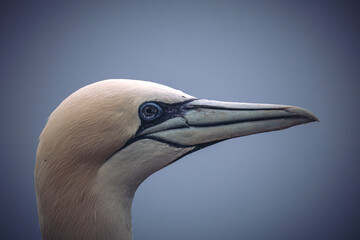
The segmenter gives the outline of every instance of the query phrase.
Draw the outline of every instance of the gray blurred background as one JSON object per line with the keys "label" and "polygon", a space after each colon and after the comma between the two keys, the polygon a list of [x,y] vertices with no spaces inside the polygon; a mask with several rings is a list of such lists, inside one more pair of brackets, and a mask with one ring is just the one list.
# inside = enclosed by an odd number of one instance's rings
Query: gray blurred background
{"label": "gray blurred background", "polygon": [[1,157],[0,174],[1,200],[0,239],[40,239],[33,174],[38,137],[49,115],[63,99],[82,86],[107,78],[126,78],[148,80],[164,84],[198,97],[219,100],[286,104],[304,107],[316,114],[321,122],[298,126],[282,131],[262,134],[226,141],[190,155],[153,175],[141,185],[136,194],[133,206],[133,232],[135,240],[146,239],[196,240],[237,239],[261,240],[266,239],[360,239],[360,203],[359,94],[360,55],[359,6],[348,1],[275,1],[181,1],[3,1],[1,5],[1,55]]}

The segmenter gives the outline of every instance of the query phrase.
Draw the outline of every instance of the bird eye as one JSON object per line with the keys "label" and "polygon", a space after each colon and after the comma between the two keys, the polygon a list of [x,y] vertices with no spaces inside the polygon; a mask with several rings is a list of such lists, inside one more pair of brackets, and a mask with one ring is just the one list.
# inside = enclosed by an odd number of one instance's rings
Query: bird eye
{"label": "bird eye", "polygon": [[147,121],[151,121],[157,118],[161,115],[162,111],[162,108],[158,105],[154,103],[146,103],[142,105],[139,110],[139,114],[141,119]]}

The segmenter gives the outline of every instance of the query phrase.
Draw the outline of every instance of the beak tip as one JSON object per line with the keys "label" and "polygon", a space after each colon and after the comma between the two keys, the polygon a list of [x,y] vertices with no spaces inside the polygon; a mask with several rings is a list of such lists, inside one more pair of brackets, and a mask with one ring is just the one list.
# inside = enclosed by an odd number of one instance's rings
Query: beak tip
{"label": "beak tip", "polygon": [[312,121],[310,122],[320,122],[318,118],[313,114],[309,112],[308,111],[309,114],[305,116],[310,120]]}
{"label": "beak tip", "polygon": [[309,122],[320,122],[318,118],[315,115],[309,111],[303,108],[291,106],[287,108],[286,107],[286,111],[296,115],[300,117],[303,117],[309,120]]}
{"label": "beak tip", "polygon": [[313,117],[308,119],[311,121],[309,122],[320,122],[318,118],[317,117],[313,115]]}

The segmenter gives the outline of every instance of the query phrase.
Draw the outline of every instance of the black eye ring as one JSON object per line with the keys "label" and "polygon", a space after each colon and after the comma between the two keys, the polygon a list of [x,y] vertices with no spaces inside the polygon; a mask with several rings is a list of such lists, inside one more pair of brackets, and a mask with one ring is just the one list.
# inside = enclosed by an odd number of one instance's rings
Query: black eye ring
{"label": "black eye ring", "polygon": [[158,104],[150,102],[146,103],[145,103],[140,106],[139,113],[140,118],[145,121],[151,121],[156,119],[160,116],[161,116],[163,110],[162,109]]}

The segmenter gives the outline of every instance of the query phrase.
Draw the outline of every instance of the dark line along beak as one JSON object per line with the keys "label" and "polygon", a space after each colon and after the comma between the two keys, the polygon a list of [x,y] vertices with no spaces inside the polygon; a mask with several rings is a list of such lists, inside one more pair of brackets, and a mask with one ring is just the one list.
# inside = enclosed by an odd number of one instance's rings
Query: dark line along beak
{"label": "dark line along beak", "polygon": [[187,146],[195,146],[219,141],[231,138],[239,137],[258,133],[284,129],[289,127],[314,121],[318,121],[315,115],[305,109],[293,106],[265,104],[223,102],[199,99],[186,103],[183,107],[182,117],[176,117],[168,120],[153,127],[147,129],[140,134],[143,135],[178,145]]}

